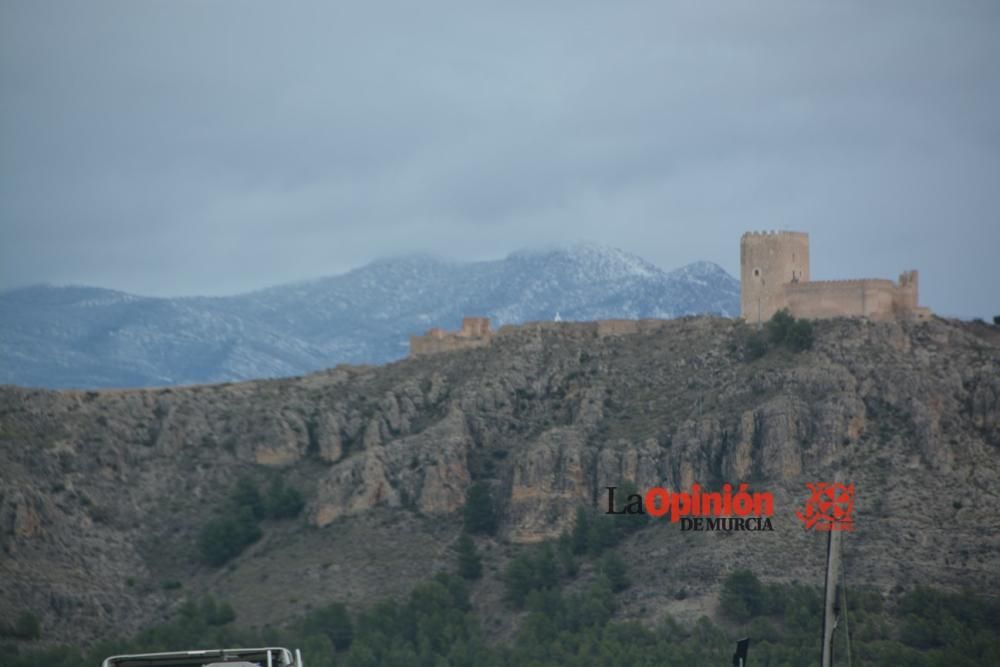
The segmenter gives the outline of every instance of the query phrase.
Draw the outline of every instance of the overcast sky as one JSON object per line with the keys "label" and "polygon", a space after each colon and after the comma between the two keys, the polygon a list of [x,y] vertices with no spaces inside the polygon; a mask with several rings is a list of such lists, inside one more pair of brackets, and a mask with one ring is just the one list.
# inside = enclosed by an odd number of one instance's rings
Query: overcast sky
{"label": "overcast sky", "polygon": [[1000,2],[584,2],[145,2],[5,2],[0,5],[0,289],[40,282],[92,284],[148,295],[223,294],[344,271],[385,255],[425,251],[448,258],[493,259],[519,248],[585,240],[617,246],[670,269],[698,259],[712,260],[738,276],[738,238],[744,230],[782,228],[810,232],[813,278],[896,277],[903,269],[920,268],[922,301],[943,314],[993,316],[1000,307]]}

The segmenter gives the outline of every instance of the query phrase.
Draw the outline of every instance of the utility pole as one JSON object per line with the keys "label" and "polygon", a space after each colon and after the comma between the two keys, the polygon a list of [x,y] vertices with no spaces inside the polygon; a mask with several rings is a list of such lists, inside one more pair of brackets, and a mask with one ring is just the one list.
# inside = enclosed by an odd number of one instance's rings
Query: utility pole
{"label": "utility pole", "polygon": [[[837,584],[840,561],[841,531],[834,529],[829,531],[828,538],[823,613],[821,667],[833,667],[833,657],[832,640],[837,624],[839,607],[837,594],[838,590]],[[842,476],[838,473],[835,477],[837,485],[842,483]]]}

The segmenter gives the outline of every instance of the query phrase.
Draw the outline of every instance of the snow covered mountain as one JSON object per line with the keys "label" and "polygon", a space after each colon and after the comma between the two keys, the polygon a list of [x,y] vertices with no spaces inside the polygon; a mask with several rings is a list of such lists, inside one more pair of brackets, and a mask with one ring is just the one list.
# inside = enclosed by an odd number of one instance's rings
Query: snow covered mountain
{"label": "snow covered mountain", "polygon": [[382,363],[406,356],[409,336],[435,326],[456,329],[463,315],[489,315],[495,326],[537,320],[589,320],[605,318],[669,318],[706,312],[735,317],[739,308],[739,282],[714,263],[697,262],[668,273],[638,257],[616,249],[590,245],[577,245],[566,248],[515,253],[502,260],[462,263],[417,256],[380,260],[345,274],[228,297],[148,298],[98,288],[37,286],[0,293],[0,382],[31,386],[95,388],[203,383],[301,374],[343,363]]}

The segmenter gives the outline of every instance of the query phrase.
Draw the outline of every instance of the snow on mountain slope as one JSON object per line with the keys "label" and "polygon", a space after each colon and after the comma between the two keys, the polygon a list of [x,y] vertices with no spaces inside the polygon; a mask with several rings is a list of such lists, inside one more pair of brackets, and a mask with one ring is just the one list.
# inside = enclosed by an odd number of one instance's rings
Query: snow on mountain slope
{"label": "snow on mountain slope", "polygon": [[116,387],[203,383],[300,374],[343,363],[382,363],[406,356],[408,337],[434,326],[456,328],[463,315],[487,315],[495,325],[553,319],[557,313],[565,320],[654,317],[665,318],[704,313],[737,316],[739,305],[739,282],[715,264],[700,261],[668,273],[637,256],[612,248],[581,244],[563,248],[517,252],[502,260],[462,263],[415,255],[377,261],[346,274],[280,286],[230,297],[204,298],[150,298],[90,287],[32,287],[0,293],[0,383],[53,387]]}

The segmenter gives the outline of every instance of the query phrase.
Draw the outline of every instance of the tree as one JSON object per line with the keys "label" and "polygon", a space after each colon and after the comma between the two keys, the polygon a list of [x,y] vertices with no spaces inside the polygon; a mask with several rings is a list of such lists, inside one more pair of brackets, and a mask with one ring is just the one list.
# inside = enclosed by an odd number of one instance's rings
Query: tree
{"label": "tree", "polygon": [[527,553],[519,555],[510,562],[504,574],[507,599],[517,608],[522,608],[531,592],[550,589],[558,585],[558,569],[554,554],[550,545],[546,544]]}
{"label": "tree", "polygon": [[0,636],[5,635],[21,639],[30,640],[40,639],[41,635],[41,627],[39,619],[31,612],[25,611],[19,615],[12,626],[7,626],[0,629]]}
{"label": "tree", "polygon": [[223,564],[241,553],[246,547],[259,539],[262,534],[252,510],[249,506],[239,506],[230,515],[211,520],[203,526],[198,535],[198,546],[202,559],[209,565],[218,566]]}
{"label": "tree", "polygon": [[616,553],[610,550],[601,558],[600,565],[600,573],[606,577],[611,587],[612,591],[619,592],[624,590],[629,587],[630,583],[627,575],[625,561]]}
{"label": "tree", "polygon": [[470,486],[467,492],[464,514],[464,520],[465,530],[470,533],[491,534],[495,533],[497,525],[496,511],[492,494],[488,485],[483,482],[476,482]]}
{"label": "tree", "polygon": [[725,578],[720,597],[720,603],[723,614],[736,621],[745,622],[762,612],[765,606],[764,593],[764,588],[758,578],[750,570],[737,570]]}
{"label": "tree", "polygon": [[[767,323],[766,328],[767,338],[772,345],[782,345],[794,351],[803,351],[812,347],[814,336],[812,323],[808,320],[794,318],[786,308],[775,313]],[[761,357],[766,351],[766,345],[761,337],[754,335],[749,339],[747,349],[748,357],[752,359]]]}
{"label": "tree", "polygon": [[230,500],[235,507],[249,507],[255,519],[262,519],[265,515],[265,506],[264,501],[254,481],[248,477],[243,476],[239,479],[231,493]]}
{"label": "tree", "polygon": [[767,323],[766,327],[769,339],[773,344],[778,345],[785,343],[795,322],[795,318],[790,313],[787,309],[781,309],[775,313]]}
{"label": "tree", "polygon": [[578,507],[576,513],[575,520],[571,536],[572,552],[578,555],[585,553],[588,549],[590,530],[590,517],[586,509],[582,507]]}
{"label": "tree", "polygon": [[294,488],[285,485],[282,477],[277,477],[271,482],[266,499],[265,506],[267,516],[275,519],[292,518],[298,515],[304,507],[305,502],[300,492]]}
{"label": "tree", "polygon": [[754,332],[748,336],[746,343],[746,357],[751,361],[761,358],[767,353],[768,347],[766,337],[760,332]]}
{"label": "tree", "polygon": [[310,613],[305,620],[303,628],[308,635],[320,634],[328,638],[336,651],[345,651],[350,648],[354,638],[354,625],[345,605],[339,602],[327,605]]}
{"label": "tree", "polygon": [[204,622],[211,626],[220,626],[232,622],[236,617],[235,613],[231,605],[227,602],[217,603],[215,599],[211,596],[206,596],[202,601],[200,607],[199,612]]}
{"label": "tree", "polygon": [[997,326],[1000,326],[1000,315],[995,315],[993,318],[993,324]]}
{"label": "tree", "polygon": [[463,533],[458,542],[457,548],[458,556],[458,570],[461,577],[470,580],[479,579],[482,573],[482,562],[475,545],[473,541],[469,535]]}
{"label": "tree", "polygon": [[797,319],[791,326],[786,338],[786,344],[795,351],[803,351],[811,348],[814,340],[814,335],[812,323],[805,319]]}

